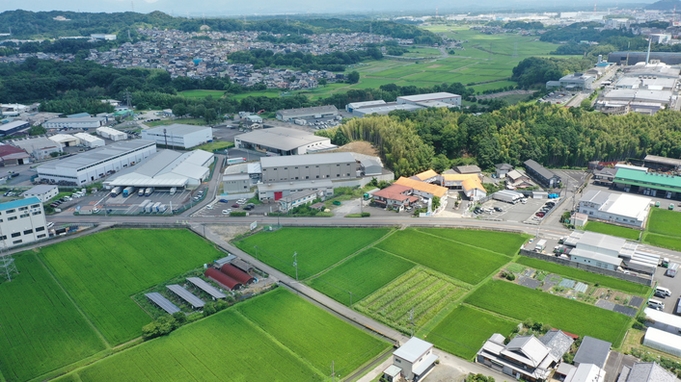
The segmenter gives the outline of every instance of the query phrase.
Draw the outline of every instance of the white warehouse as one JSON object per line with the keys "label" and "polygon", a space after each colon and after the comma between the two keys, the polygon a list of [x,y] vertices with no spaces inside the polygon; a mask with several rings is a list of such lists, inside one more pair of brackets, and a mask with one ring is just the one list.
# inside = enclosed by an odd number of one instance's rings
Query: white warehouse
{"label": "white warehouse", "polygon": [[25,199],[17,200],[0,204],[0,241],[5,249],[33,242],[42,239],[47,238],[47,232],[46,223],[43,206],[39,199],[35,197],[31,197]]}
{"label": "white warehouse", "polygon": [[39,199],[40,201],[44,203],[58,195],[59,191],[57,185],[37,185],[26,191],[21,195],[25,198],[35,197]]}
{"label": "white warehouse", "polygon": [[95,148],[105,146],[105,141],[102,139],[87,133],[77,133],[73,135],[75,136],[74,137],[78,138],[83,145],[90,148]]}
{"label": "white warehouse", "polygon": [[39,179],[45,179],[57,182],[67,182],[71,184],[80,185],[96,181],[118,171],[141,162],[156,152],[156,143],[144,140],[136,140],[125,142],[121,142],[102,147],[64,159],[52,161],[37,167]]}
{"label": "white warehouse", "polygon": [[105,118],[95,117],[84,117],[82,118],[57,118],[49,120],[43,123],[43,127],[47,129],[58,129],[67,128],[74,129],[93,128],[97,128],[105,124],[106,120]]}
{"label": "white warehouse", "polygon": [[430,93],[407,96],[401,96],[396,99],[397,104],[410,104],[425,107],[461,107],[462,96],[446,92],[439,92],[437,93]]}
{"label": "white warehouse", "polygon": [[581,213],[588,215],[590,219],[597,219],[609,222],[642,228],[645,224],[650,209],[651,199],[626,193],[622,194],[612,193],[599,190],[588,190],[580,200],[578,210]]}
{"label": "white warehouse", "polygon": [[115,129],[107,127],[101,127],[96,130],[97,134],[104,138],[109,139],[113,141],[117,141],[126,140],[129,136],[125,133]]}
{"label": "white warehouse", "polygon": [[146,140],[155,141],[158,145],[162,145],[168,148],[178,148],[187,149],[212,141],[213,137],[212,127],[206,126],[198,126],[182,124],[174,124],[166,126],[160,126],[143,130],[141,134],[141,138]]}

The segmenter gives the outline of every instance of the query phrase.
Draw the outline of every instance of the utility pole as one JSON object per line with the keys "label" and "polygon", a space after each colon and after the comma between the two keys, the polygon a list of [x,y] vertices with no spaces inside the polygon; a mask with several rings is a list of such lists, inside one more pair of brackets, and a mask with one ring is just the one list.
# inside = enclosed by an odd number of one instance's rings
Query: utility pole
{"label": "utility pole", "polygon": [[298,269],[297,256],[297,252],[294,252],[293,257],[294,261],[293,262],[293,266],[295,267],[296,277],[296,281],[298,281]]}

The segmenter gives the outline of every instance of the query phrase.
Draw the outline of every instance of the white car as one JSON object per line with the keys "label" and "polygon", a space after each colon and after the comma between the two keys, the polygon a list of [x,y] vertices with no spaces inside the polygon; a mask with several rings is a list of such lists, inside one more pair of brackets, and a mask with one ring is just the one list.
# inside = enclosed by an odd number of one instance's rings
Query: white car
{"label": "white car", "polygon": [[212,210],[213,208],[213,206],[211,205],[207,205],[206,208],[208,210]]}
{"label": "white car", "polygon": [[230,209],[224,209],[226,210],[222,210],[222,214],[227,215],[228,215],[233,211]]}
{"label": "white car", "polygon": [[237,204],[242,205],[246,203],[246,200],[244,199],[240,199],[236,201]]}
{"label": "white car", "polygon": [[48,222],[46,226],[47,226],[48,229],[53,227],[54,226],[54,222]]}

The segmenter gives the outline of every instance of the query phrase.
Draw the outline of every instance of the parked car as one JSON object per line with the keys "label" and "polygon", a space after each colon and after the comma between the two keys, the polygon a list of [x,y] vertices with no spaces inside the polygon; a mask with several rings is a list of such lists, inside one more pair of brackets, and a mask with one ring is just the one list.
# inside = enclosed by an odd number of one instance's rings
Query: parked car
{"label": "parked car", "polygon": [[499,207],[494,207],[494,210],[498,212],[503,212],[503,209]]}
{"label": "parked car", "polygon": [[536,213],[535,212],[535,216],[542,218],[545,216],[545,212],[540,211]]}
{"label": "parked car", "polygon": [[233,211],[230,209],[224,209],[223,211],[222,209],[222,214],[227,215],[228,215]]}
{"label": "parked car", "polygon": [[234,208],[238,208],[241,206],[238,204],[234,204],[230,207]]}
{"label": "parked car", "polygon": [[219,202],[222,203],[228,203],[230,202],[226,199],[220,199]]}

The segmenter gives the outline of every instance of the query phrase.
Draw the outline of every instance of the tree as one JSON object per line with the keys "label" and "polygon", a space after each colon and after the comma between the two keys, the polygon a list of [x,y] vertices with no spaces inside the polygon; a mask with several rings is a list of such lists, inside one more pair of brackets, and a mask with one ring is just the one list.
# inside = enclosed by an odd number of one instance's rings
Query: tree
{"label": "tree", "polygon": [[318,84],[321,86],[326,86],[328,82],[327,81],[325,78],[321,78],[318,80]]}
{"label": "tree", "polygon": [[177,117],[181,117],[187,115],[188,113],[188,107],[183,103],[177,103],[172,106],[172,110],[173,114]]}
{"label": "tree", "polygon": [[434,196],[432,200],[432,206],[433,210],[436,210],[441,205],[441,201],[440,197]]}
{"label": "tree", "polygon": [[357,71],[353,71],[347,74],[347,82],[351,84],[359,83],[360,75]]}

